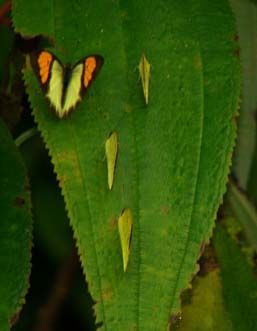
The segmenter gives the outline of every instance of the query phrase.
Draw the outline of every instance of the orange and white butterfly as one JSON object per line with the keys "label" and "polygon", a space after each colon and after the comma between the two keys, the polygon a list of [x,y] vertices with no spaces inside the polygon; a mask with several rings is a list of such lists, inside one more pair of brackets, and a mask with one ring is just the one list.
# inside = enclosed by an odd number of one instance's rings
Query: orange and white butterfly
{"label": "orange and white butterfly", "polygon": [[37,75],[43,91],[51,106],[59,118],[62,118],[68,115],[77,105],[81,100],[99,71],[103,63],[103,57],[99,55],[90,55],[79,61],[74,66],[67,65],[63,65],[55,55],[48,51],[43,50],[35,54],[31,55],[31,63]]}

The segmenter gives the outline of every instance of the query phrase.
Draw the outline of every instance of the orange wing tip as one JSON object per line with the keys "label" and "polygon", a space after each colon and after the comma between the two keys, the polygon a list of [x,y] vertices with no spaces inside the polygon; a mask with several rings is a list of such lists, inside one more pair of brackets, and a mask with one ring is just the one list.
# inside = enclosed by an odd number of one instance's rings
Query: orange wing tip
{"label": "orange wing tip", "polygon": [[88,57],[85,61],[84,79],[84,86],[87,87],[88,87],[89,84],[93,77],[93,74],[97,66],[96,58],[92,56],[93,57]]}
{"label": "orange wing tip", "polygon": [[45,51],[43,51],[39,54],[38,58],[37,63],[38,61],[40,79],[42,84],[45,84],[47,81],[49,77],[50,73],[50,68],[53,58],[53,56],[49,53]]}

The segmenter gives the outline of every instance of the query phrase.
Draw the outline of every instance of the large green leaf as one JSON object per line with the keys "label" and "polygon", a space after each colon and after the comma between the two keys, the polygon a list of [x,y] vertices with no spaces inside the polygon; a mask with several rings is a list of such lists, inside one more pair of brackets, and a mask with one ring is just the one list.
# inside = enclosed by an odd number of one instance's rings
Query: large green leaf
{"label": "large green leaf", "polygon": [[257,285],[256,278],[250,266],[247,262],[245,257],[236,243],[220,225],[215,233],[214,240],[218,260],[221,268],[221,277],[223,285],[224,301],[227,310],[233,325],[233,330],[238,331],[247,330],[252,331],[256,330],[257,326],[256,313],[257,315]]}
{"label": "large green leaf", "polygon": [[[62,189],[91,293],[96,302],[97,323],[103,322],[103,330],[166,330],[170,314],[179,311],[179,294],[186,287],[197,268],[196,263],[202,242],[208,240],[214,223],[217,209],[224,193],[235,136],[234,118],[239,96],[239,65],[236,50],[234,21],[227,1],[168,1],[155,2],[150,0],[120,1],[101,0],[82,2],[43,0],[36,6],[33,1],[15,0],[13,6],[14,25],[17,31],[27,35],[44,34],[49,36],[54,45],[52,50],[64,62],[73,63],[88,54],[100,54],[106,59],[102,70],[82,104],[66,120],[59,120],[50,111],[33,72],[28,64],[25,73],[25,81],[35,117],[51,155]],[[133,217],[133,231],[131,252],[127,273],[123,272],[122,259],[117,224],[117,219],[124,208],[131,208]],[[119,143],[118,158],[112,192],[108,189],[104,142],[114,130],[118,133]],[[145,104],[137,67],[143,52],[151,66],[149,105]]]}
{"label": "large green leaf", "polygon": [[238,119],[238,136],[234,159],[233,168],[241,188],[246,189],[249,178],[251,164],[254,152],[254,147],[256,143],[256,121],[254,121],[257,105],[257,91],[256,87],[257,83],[257,60],[256,56],[257,52],[257,6],[249,1],[251,0],[230,0],[234,12],[236,17],[236,21],[238,29],[238,34],[240,46],[240,56],[242,63],[242,76],[243,80],[242,87],[242,101],[240,109],[240,116]]}
{"label": "large green leaf", "polygon": [[24,297],[27,291],[29,283],[30,265],[31,234],[32,230],[30,207],[30,199],[28,191],[28,182],[24,165],[15,145],[8,131],[2,121],[0,121],[0,169],[1,173],[0,180],[0,247],[1,251],[0,256],[0,331],[8,331],[15,320],[24,302]]}

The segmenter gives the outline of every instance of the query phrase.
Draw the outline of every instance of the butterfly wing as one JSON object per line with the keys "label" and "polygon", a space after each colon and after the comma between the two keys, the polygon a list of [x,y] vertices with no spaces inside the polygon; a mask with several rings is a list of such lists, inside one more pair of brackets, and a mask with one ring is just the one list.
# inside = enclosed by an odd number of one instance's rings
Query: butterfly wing
{"label": "butterfly wing", "polygon": [[58,117],[62,117],[62,112],[63,110],[62,103],[63,85],[64,69],[62,65],[55,55],[47,51],[44,50],[37,53],[31,55],[31,62],[34,69],[38,77],[41,87],[45,94],[51,105],[54,109]]}
{"label": "butterfly wing", "polygon": [[75,108],[79,101],[80,102],[82,97],[81,90],[81,85],[83,70],[83,65],[84,64],[80,63],[73,67],[71,74],[69,82],[67,88],[64,100],[63,110],[63,114],[64,116],[68,114],[71,110]]}
{"label": "butterfly wing", "polygon": [[66,116],[71,110],[75,108],[77,104],[81,101],[82,97],[88,89],[91,84],[99,71],[103,63],[103,58],[99,55],[91,55],[80,61],[74,65],[68,85],[64,101],[63,111]]}
{"label": "butterfly wing", "polygon": [[32,61],[31,62],[34,69],[37,74],[41,86],[45,94],[56,114],[60,118],[62,118],[69,114],[71,110],[75,108],[77,104],[78,104],[96,76],[103,63],[103,58],[99,55],[92,55],[87,57],[80,61],[72,67],[70,76],[67,87],[64,90],[64,80],[65,70],[66,70],[56,56],[55,56],[50,52],[44,50],[31,57]]}
{"label": "butterfly wing", "polygon": [[102,56],[98,55],[93,55],[85,58],[83,62],[84,62],[83,81],[83,88],[85,92],[89,87],[98,73],[102,66],[104,61]]}
{"label": "butterfly wing", "polygon": [[59,61],[55,60],[54,60],[52,65],[50,78],[48,88],[46,95],[47,99],[49,100],[51,105],[54,109],[58,117],[62,118],[65,115],[63,109],[62,105],[63,85],[63,68]]}

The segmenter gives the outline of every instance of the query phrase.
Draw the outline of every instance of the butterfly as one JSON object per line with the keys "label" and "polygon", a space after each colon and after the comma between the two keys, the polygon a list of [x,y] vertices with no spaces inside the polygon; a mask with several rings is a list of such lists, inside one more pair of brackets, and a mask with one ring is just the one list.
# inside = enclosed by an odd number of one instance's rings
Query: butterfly
{"label": "butterfly", "polygon": [[48,51],[43,50],[39,52],[31,55],[31,63],[38,78],[43,91],[51,106],[59,118],[62,118],[68,115],[77,105],[82,99],[94,79],[101,68],[104,61],[102,56],[98,55],[91,55],[84,58],[72,66],[68,65],[63,65],[55,55]]}

